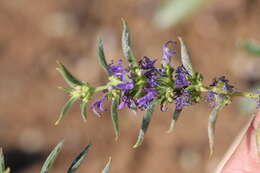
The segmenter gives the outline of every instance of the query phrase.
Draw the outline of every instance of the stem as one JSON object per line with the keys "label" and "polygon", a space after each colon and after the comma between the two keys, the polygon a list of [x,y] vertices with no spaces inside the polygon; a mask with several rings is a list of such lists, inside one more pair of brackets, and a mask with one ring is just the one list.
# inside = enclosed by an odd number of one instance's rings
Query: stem
{"label": "stem", "polygon": [[241,96],[255,99],[259,98],[259,94],[249,93],[237,91],[235,91],[235,92],[230,95],[233,96]]}
{"label": "stem", "polygon": [[107,89],[108,86],[106,85],[102,86],[99,86],[94,89],[94,92],[102,91],[106,89]]}

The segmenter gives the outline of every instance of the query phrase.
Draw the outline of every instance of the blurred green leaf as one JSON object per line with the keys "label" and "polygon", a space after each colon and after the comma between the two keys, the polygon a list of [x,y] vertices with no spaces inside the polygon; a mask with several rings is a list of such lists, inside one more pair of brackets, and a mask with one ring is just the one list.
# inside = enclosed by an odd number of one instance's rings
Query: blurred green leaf
{"label": "blurred green leaf", "polygon": [[62,109],[60,115],[58,119],[55,123],[55,125],[58,125],[60,121],[64,118],[66,114],[73,104],[74,102],[75,104],[75,101],[80,97],[72,96],[65,104]]}
{"label": "blurred green leaf", "polygon": [[57,69],[57,70],[62,76],[69,86],[74,87],[79,85],[81,86],[85,84],[85,83],[79,80],[71,74],[68,70],[62,63],[58,62],[57,62],[59,66]]}
{"label": "blurred green leaf", "polygon": [[111,117],[114,129],[114,130],[116,137],[116,141],[118,138],[120,133],[119,131],[119,127],[118,112],[119,98],[118,96],[114,98],[113,97],[111,108]]}
{"label": "blurred green leaf", "polygon": [[111,157],[109,157],[109,161],[107,163],[105,167],[102,171],[101,173],[108,173],[111,167],[111,161],[112,161]]}
{"label": "blurred green leaf", "polygon": [[64,142],[62,140],[60,143],[56,145],[56,146],[49,155],[44,164],[43,165],[42,170],[41,168],[41,173],[48,173],[56,159],[59,153],[60,152]]}
{"label": "blurred green leaf", "polygon": [[90,149],[91,145],[92,144],[88,144],[84,149],[73,161],[67,172],[68,173],[74,173],[80,165],[82,161],[83,161],[86,156],[86,155]]}
{"label": "blurred green leaf", "polygon": [[189,53],[186,46],[181,37],[178,38],[181,46],[181,61],[186,70],[188,71],[190,75],[194,76],[195,75],[192,65]]}
{"label": "blurred green leaf", "polygon": [[130,35],[128,25],[126,21],[122,19],[123,26],[122,39],[122,48],[124,55],[127,59],[130,65],[131,63],[132,67],[138,67],[138,63],[135,57],[131,48],[130,37]]}
{"label": "blurred green leaf", "polygon": [[8,168],[3,172],[6,173],[10,173],[10,168]]}
{"label": "blurred green leaf", "polygon": [[255,41],[241,41],[240,44],[241,47],[249,53],[256,56],[260,56],[260,43]]}
{"label": "blurred green leaf", "polygon": [[164,2],[158,10],[156,14],[155,15],[154,20],[156,25],[161,28],[166,28],[175,25],[181,21],[185,18],[191,15],[197,10],[200,8],[202,8],[206,1],[208,0],[165,0]]}
{"label": "blurred green leaf", "polygon": [[175,127],[175,125],[179,117],[181,112],[182,112],[182,108],[181,110],[175,110],[173,114],[170,126],[169,131],[168,129],[167,133],[171,133]]}
{"label": "blurred green leaf", "polygon": [[86,122],[87,120],[87,102],[83,101],[80,103],[81,114],[83,121]]}
{"label": "blurred green leaf", "polygon": [[0,173],[4,173],[5,171],[5,161],[2,148],[0,148]]}
{"label": "blurred green leaf", "polygon": [[139,130],[139,135],[135,145],[132,147],[135,148],[139,147],[142,143],[143,142],[145,133],[146,133],[150,123],[153,113],[155,109],[155,107],[157,103],[157,102],[155,99],[148,107],[143,118],[140,131]]}
{"label": "blurred green leaf", "polygon": [[98,56],[99,62],[100,64],[107,73],[110,74],[110,69],[107,63],[104,51],[103,42],[104,41],[100,40],[98,42]]}
{"label": "blurred green leaf", "polygon": [[210,115],[209,114],[208,125],[208,134],[209,142],[210,154],[210,158],[213,155],[214,151],[214,147],[215,131],[215,126],[217,118],[219,112],[225,105],[226,104],[224,100],[223,100],[215,106],[212,111]]}

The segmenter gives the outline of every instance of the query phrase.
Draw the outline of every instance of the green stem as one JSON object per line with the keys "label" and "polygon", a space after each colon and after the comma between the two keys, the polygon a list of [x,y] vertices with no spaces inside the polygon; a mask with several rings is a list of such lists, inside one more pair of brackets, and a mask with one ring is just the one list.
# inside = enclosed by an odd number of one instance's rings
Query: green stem
{"label": "green stem", "polygon": [[108,85],[102,85],[104,86],[99,86],[94,89],[94,92],[102,91],[108,88]]}

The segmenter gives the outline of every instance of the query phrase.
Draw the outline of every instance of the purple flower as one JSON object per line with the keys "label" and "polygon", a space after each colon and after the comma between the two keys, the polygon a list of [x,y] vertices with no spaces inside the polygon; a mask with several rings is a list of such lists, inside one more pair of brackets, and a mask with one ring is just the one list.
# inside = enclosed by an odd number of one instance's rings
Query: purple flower
{"label": "purple flower", "polygon": [[140,98],[136,100],[137,107],[141,109],[141,110],[145,110],[150,104],[154,99],[156,96],[158,92],[154,89],[146,89],[145,92],[146,90],[147,94]]}
{"label": "purple flower", "polygon": [[140,64],[141,69],[146,70],[154,69],[155,68],[154,65],[157,60],[153,60],[153,61],[147,57],[145,55],[143,59],[139,61],[139,66]]}
{"label": "purple flower", "polygon": [[118,65],[113,65],[112,66],[113,62],[109,65],[110,70],[112,73],[112,74],[116,76],[122,80],[125,80],[126,74],[128,71],[126,68],[124,68],[122,63],[124,62],[122,60],[118,60]]}
{"label": "purple flower", "polygon": [[210,86],[212,87],[217,86],[220,81],[224,83],[224,85],[223,89],[226,91],[232,92],[234,87],[228,83],[230,82],[224,77],[226,76],[223,76],[217,79],[216,78],[214,79],[212,84]]}
{"label": "purple flower", "polygon": [[170,64],[171,58],[175,53],[176,55],[176,51],[173,49],[175,48],[177,43],[173,41],[168,41],[168,42],[164,44],[163,49],[163,56],[162,63],[163,65]]}
{"label": "purple flower", "polygon": [[128,93],[124,93],[124,94],[121,98],[120,103],[118,107],[118,109],[122,109],[127,106],[129,107],[127,108],[133,109],[131,108],[136,108],[136,105],[134,100],[130,97]]}
{"label": "purple flower", "polygon": [[178,96],[177,96],[175,100],[176,110],[181,110],[184,106],[188,106],[191,105],[191,96],[189,92],[185,90],[182,90]]}
{"label": "purple flower", "polygon": [[126,81],[126,82],[118,84],[116,87],[119,89],[121,89],[121,91],[123,91],[130,90],[134,88],[134,83],[131,81]]}
{"label": "purple flower", "polygon": [[175,86],[177,87],[181,87],[190,85],[191,83],[187,78],[187,77],[189,74],[186,69],[182,66],[179,66],[176,70],[175,82]]}
{"label": "purple flower", "polygon": [[209,91],[207,96],[206,99],[210,104],[213,108],[214,107],[217,105],[216,98],[217,94],[215,92],[211,91]]}
{"label": "purple flower", "polygon": [[91,107],[93,111],[96,115],[100,117],[101,116],[99,112],[102,112],[106,110],[103,108],[103,103],[107,97],[108,96],[102,96],[104,97],[100,97],[102,98],[93,103]]}

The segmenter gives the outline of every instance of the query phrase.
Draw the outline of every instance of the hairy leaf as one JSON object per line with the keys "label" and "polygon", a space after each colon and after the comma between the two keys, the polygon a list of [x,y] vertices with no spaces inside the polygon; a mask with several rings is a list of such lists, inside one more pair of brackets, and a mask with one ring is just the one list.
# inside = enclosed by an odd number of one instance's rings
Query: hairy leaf
{"label": "hairy leaf", "polygon": [[195,74],[194,70],[193,69],[189,54],[189,53],[186,46],[181,37],[177,38],[179,39],[181,47],[181,61],[185,69],[188,71],[190,75],[194,76]]}
{"label": "hairy leaf", "polygon": [[103,69],[109,74],[110,74],[110,69],[107,63],[104,51],[103,42],[104,41],[100,40],[98,42],[98,56],[99,62]]}
{"label": "hairy leaf", "polygon": [[111,117],[114,129],[114,130],[116,137],[116,141],[118,138],[120,133],[119,130],[119,126],[118,113],[119,97],[115,97],[112,101],[111,110]]}
{"label": "hairy leaf", "polygon": [[122,19],[123,26],[122,39],[122,48],[124,55],[128,61],[132,66],[133,67],[138,67],[138,63],[136,59],[130,46],[131,46],[130,39],[130,35],[128,26],[126,21]]}
{"label": "hairy leaf", "polygon": [[87,120],[87,102],[83,101],[80,103],[81,114],[83,121],[86,122]]}
{"label": "hairy leaf", "polygon": [[67,172],[68,173],[73,173],[77,170],[81,163],[83,161],[87,154],[90,149],[91,145],[92,144],[88,144],[84,149],[73,161]]}
{"label": "hairy leaf", "polygon": [[75,101],[80,97],[73,97],[75,96],[72,97],[66,102],[61,111],[60,115],[58,119],[55,123],[55,125],[58,125],[60,121],[64,118],[66,114],[69,110],[73,104],[74,102],[75,104]]}
{"label": "hairy leaf", "polygon": [[139,132],[139,135],[135,145],[132,147],[135,148],[139,147],[142,143],[143,142],[145,133],[146,133],[150,123],[153,113],[155,109],[156,103],[158,102],[154,101],[149,105],[149,106],[146,111],[142,121],[141,128]]}
{"label": "hairy leaf", "polygon": [[60,142],[60,143],[56,145],[56,146],[49,155],[46,160],[42,167],[41,172],[42,173],[48,173],[56,159],[58,155],[61,150],[63,143],[63,141]]}
{"label": "hairy leaf", "polygon": [[183,111],[181,110],[175,110],[173,114],[170,126],[168,131],[167,132],[167,133],[171,133],[175,127],[175,125],[179,117],[181,112]]}
{"label": "hairy leaf", "polygon": [[71,74],[68,70],[62,63],[58,62],[57,62],[59,66],[57,69],[58,71],[62,76],[69,86],[74,87],[79,85],[81,86],[85,84],[85,83],[79,80]]}
{"label": "hairy leaf", "polygon": [[215,131],[215,126],[218,114],[221,109],[225,106],[225,102],[223,101],[219,103],[218,103],[213,109],[209,117],[208,122],[208,136],[209,140],[210,154],[210,158],[213,155],[214,151],[214,147]]}
{"label": "hairy leaf", "polygon": [[111,161],[112,161],[111,157],[109,157],[109,161],[107,163],[105,167],[102,171],[101,173],[108,173],[111,167]]}

